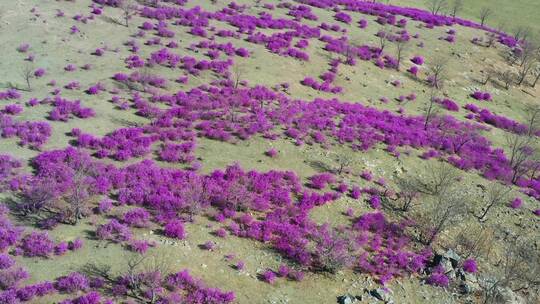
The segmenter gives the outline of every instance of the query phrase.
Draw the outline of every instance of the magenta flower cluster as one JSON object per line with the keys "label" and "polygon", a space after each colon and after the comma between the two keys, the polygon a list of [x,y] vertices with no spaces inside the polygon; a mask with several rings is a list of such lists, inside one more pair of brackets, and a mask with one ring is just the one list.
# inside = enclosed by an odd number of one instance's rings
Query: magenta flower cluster
{"label": "magenta flower cluster", "polygon": [[95,116],[95,111],[91,108],[82,107],[80,100],[71,101],[60,97],[55,97],[52,103],[54,107],[49,114],[49,119],[56,121],[62,121],[66,122],[73,116],[83,119]]}

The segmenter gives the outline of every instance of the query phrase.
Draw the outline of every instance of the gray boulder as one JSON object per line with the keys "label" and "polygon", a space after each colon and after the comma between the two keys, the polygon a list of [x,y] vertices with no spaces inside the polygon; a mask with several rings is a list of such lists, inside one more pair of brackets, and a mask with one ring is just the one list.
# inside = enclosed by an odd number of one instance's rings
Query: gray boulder
{"label": "gray boulder", "polygon": [[338,297],[338,303],[341,304],[351,304],[356,303],[358,302],[357,298],[349,294],[347,294]]}
{"label": "gray boulder", "polygon": [[454,251],[452,249],[448,249],[443,255],[443,257],[450,260],[454,266],[455,267],[457,267],[458,262],[461,261],[461,257]]}

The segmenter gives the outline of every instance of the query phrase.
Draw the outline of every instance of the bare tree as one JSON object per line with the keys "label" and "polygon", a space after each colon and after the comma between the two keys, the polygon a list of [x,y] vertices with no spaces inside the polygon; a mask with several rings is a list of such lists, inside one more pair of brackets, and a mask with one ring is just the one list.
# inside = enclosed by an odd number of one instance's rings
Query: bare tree
{"label": "bare tree", "polygon": [[492,78],[493,78],[496,73],[494,69],[490,68],[487,68],[484,74],[485,74],[484,78],[482,82],[482,85],[487,85]]}
{"label": "bare tree", "polygon": [[497,40],[498,39],[498,35],[493,33],[487,33],[487,37],[486,46],[487,48],[491,48]]}
{"label": "bare tree", "polygon": [[433,162],[427,164],[424,170],[425,174],[424,176],[418,175],[410,177],[410,181],[414,184],[411,185],[420,193],[433,196],[439,196],[451,190],[452,188],[457,182],[460,176],[459,170],[444,162],[431,163]]}
{"label": "bare tree", "polygon": [[452,150],[454,154],[459,154],[463,147],[465,147],[469,143],[476,141],[480,136],[477,131],[466,129],[457,129],[450,127],[446,127],[446,123],[452,123],[445,119],[440,119],[439,122],[438,127],[442,135],[446,138],[452,138]]}
{"label": "bare tree", "polygon": [[398,188],[397,196],[394,202],[394,209],[404,212],[408,212],[414,207],[419,204],[419,200],[420,192],[417,184],[414,179],[411,178],[411,176],[407,176],[403,177],[398,177],[396,180],[396,184]]}
{"label": "bare tree", "polygon": [[419,241],[427,246],[431,245],[437,237],[441,233],[457,222],[462,221],[462,217],[467,214],[467,198],[462,190],[456,188],[456,187],[452,187],[443,194],[432,197],[431,206],[425,209],[418,215],[417,220],[418,237]]}
{"label": "bare tree", "polygon": [[396,50],[396,61],[397,59],[396,70],[399,71],[400,69],[400,65],[405,55],[404,53],[407,49],[409,45],[409,41],[401,38],[397,38],[393,43],[395,44]]}
{"label": "bare tree", "polygon": [[507,186],[494,182],[487,187],[487,191],[484,196],[483,200],[485,204],[482,209],[482,211],[478,214],[473,213],[474,217],[478,219],[481,223],[487,220],[488,213],[489,213],[493,207],[499,207],[504,205],[508,203],[510,199],[511,188]]}
{"label": "bare tree", "polygon": [[87,210],[87,203],[90,196],[89,189],[88,177],[93,174],[91,166],[84,166],[75,172],[73,178],[73,182],[67,195],[65,195],[64,199],[67,204],[68,208],[60,211],[66,215],[66,219],[71,221],[72,225],[76,225],[80,219],[82,219],[84,214]]}
{"label": "bare tree", "polygon": [[477,259],[480,257],[487,259],[492,251],[493,245],[495,242],[494,236],[495,238],[494,230],[488,227],[480,226],[469,226],[462,228],[453,240],[453,246],[463,259],[473,258]]}
{"label": "bare tree", "polygon": [[440,89],[444,86],[444,82],[448,79],[447,71],[448,61],[445,57],[435,57],[429,67],[427,72],[428,76],[428,82],[431,86],[437,88],[435,89]]}
{"label": "bare tree", "polygon": [[352,236],[346,231],[331,227],[327,225],[322,225],[317,232],[312,235],[312,240],[314,244],[314,254],[316,267],[321,271],[328,272],[334,274],[345,267],[352,265],[354,261],[353,254],[357,246],[356,246]]}
{"label": "bare tree", "polygon": [[338,165],[337,173],[340,175],[346,170],[350,168],[350,166],[354,163],[354,159],[352,155],[349,153],[344,152],[346,153],[339,153],[337,154],[335,159]]}
{"label": "bare tree", "polygon": [[362,44],[355,42],[351,42],[353,43],[349,43],[346,45],[345,52],[346,62],[348,63],[352,61],[355,57],[357,48]]}
{"label": "bare tree", "polygon": [[430,122],[434,119],[433,118],[437,116],[439,109],[437,105],[436,88],[432,87],[430,91],[430,97],[423,110],[424,112],[425,119],[424,120],[424,130],[427,130]]}
{"label": "bare tree", "polygon": [[352,58],[353,60],[354,55],[354,51],[355,47],[353,45],[349,44],[347,44],[345,48],[344,54],[346,59],[346,62],[350,62]]}
{"label": "bare tree", "polygon": [[526,164],[526,165],[529,169],[528,177],[530,180],[534,180],[537,179],[538,175],[539,172],[540,174],[540,157],[536,158],[538,159],[528,161]]}
{"label": "bare tree", "polygon": [[160,290],[163,283],[164,277],[172,272],[173,263],[172,256],[162,249],[152,253],[153,254],[145,254],[129,253],[124,259],[127,265],[125,273],[121,276],[128,282],[129,296],[145,303],[151,304],[156,303],[159,298]]}
{"label": "bare tree", "polygon": [[525,60],[523,60],[518,71],[518,78],[516,84],[518,85],[522,85],[526,78],[533,69],[533,68],[536,64],[534,57],[530,57]]}
{"label": "bare tree", "polygon": [[378,37],[379,44],[379,48],[381,51],[382,52],[386,46],[386,44],[388,41],[388,36],[389,34],[386,26],[384,26],[377,32],[376,36]]}
{"label": "bare tree", "polygon": [[122,14],[124,21],[124,25],[129,28],[129,22],[132,17],[136,14],[137,10],[137,5],[131,0],[123,0],[120,5],[120,9],[122,10]]}
{"label": "bare tree", "polygon": [[193,221],[195,215],[199,214],[203,209],[204,203],[209,201],[210,199],[208,195],[207,188],[204,180],[194,177],[190,177],[187,182],[191,186],[187,187],[184,187],[181,194],[185,202],[185,206],[182,210],[182,212],[188,214],[188,221]]}
{"label": "bare tree", "polygon": [[531,28],[529,27],[518,26],[515,30],[514,33],[514,38],[518,41],[522,40],[527,41],[531,33]]}
{"label": "bare tree", "polygon": [[[238,120],[239,115],[241,115],[244,108],[242,106],[243,97],[241,96],[246,93],[238,90],[236,91],[235,91],[227,98],[229,103],[229,108],[228,110],[229,118],[232,123],[236,123]],[[261,108],[265,105],[261,102],[260,104]]]}
{"label": "bare tree", "polygon": [[514,292],[518,292],[523,290],[527,290],[531,293],[537,295],[540,284],[540,252],[531,245],[534,241],[519,235],[507,237],[504,243],[505,245],[502,257],[498,264],[498,267],[490,273],[484,274],[484,278],[479,280],[484,304],[493,304],[498,303],[501,296],[501,289],[507,288]]}
{"label": "bare tree", "polygon": [[24,216],[32,214],[36,214],[44,209],[49,208],[58,197],[54,190],[51,186],[54,182],[51,180],[44,179],[42,180],[38,180],[33,182],[29,187],[25,188],[17,194],[18,201],[17,206],[17,210]]}
{"label": "bare tree", "polygon": [[534,104],[525,107],[526,116],[526,120],[528,129],[528,131],[527,135],[531,137],[535,135],[536,132],[540,131],[540,105]]}
{"label": "bare tree", "polygon": [[497,25],[497,30],[501,32],[508,32],[507,29],[507,22],[504,20],[500,20]]}
{"label": "bare tree", "polygon": [[457,18],[456,17],[458,14],[463,8],[463,0],[453,0],[450,7],[450,13],[453,18]]}
{"label": "bare tree", "polygon": [[31,65],[26,65],[21,72],[21,76],[22,76],[26,84],[28,92],[32,90],[31,83],[31,79],[34,78],[34,73],[33,69]]}
{"label": "bare tree", "polygon": [[511,84],[514,83],[515,79],[516,79],[516,75],[512,72],[509,70],[507,70],[501,73],[498,73],[498,78],[504,85],[506,90],[509,90]]}
{"label": "bare tree", "polygon": [[38,180],[33,182],[32,185],[22,191],[17,195],[20,202],[17,206],[21,213],[26,216],[33,214],[39,215],[42,211],[50,215],[49,218],[75,225],[85,215],[88,210],[88,200],[90,196],[90,189],[89,177],[95,177],[97,174],[92,164],[87,165],[82,165],[72,171],[72,181],[68,188],[63,194],[54,189],[54,185],[56,181],[49,179]]}
{"label": "bare tree", "polygon": [[509,161],[509,165],[512,170],[511,182],[514,183],[521,177],[526,174],[530,170],[527,166],[528,163],[534,160],[535,161],[540,158],[538,148],[534,145],[537,140],[535,136],[530,136],[512,133],[508,133],[506,137],[506,141],[510,158]]}
{"label": "bare tree", "polygon": [[239,86],[244,76],[245,70],[243,65],[239,64],[235,64],[233,67],[233,75],[234,87],[236,90]]}
{"label": "bare tree", "polygon": [[534,80],[531,84],[531,85],[534,89],[536,86],[536,85],[540,79],[540,62],[537,62],[535,67],[532,73]]}
{"label": "bare tree", "polygon": [[484,25],[488,18],[492,13],[493,11],[488,7],[483,7],[480,11],[480,16],[481,26],[485,26]]}
{"label": "bare tree", "polygon": [[534,63],[538,61],[538,55],[540,51],[540,44],[537,40],[531,39],[532,40],[527,40],[522,43],[521,51],[518,57],[520,61],[520,66],[522,66],[530,62],[534,64]]}
{"label": "bare tree", "polygon": [[519,70],[518,75],[519,75],[518,84],[520,85],[524,82],[526,77],[530,74],[533,74],[534,80],[531,86],[534,87],[540,78],[540,39],[537,37],[532,38],[532,39],[525,41],[520,56],[521,61]]}
{"label": "bare tree", "polygon": [[441,13],[446,9],[448,5],[448,1],[446,0],[426,0],[426,5],[428,9],[432,14],[437,15],[440,13]]}

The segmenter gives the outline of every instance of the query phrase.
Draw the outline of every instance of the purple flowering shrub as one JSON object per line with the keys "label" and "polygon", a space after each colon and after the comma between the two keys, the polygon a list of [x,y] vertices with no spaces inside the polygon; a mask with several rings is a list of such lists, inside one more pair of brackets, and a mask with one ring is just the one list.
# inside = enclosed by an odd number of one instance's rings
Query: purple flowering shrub
{"label": "purple flowering shrub", "polygon": [[4,252],[9,248],[14,245],[19,241],[21,233],[21,229],[14,226],[7,217],[8,209],[4,205],[0,205],[0,252]]}
{"label": "purple flowering shrub", "polygon": [[[139,127],[118,129],[102,137],[72,130],[77,147],[40,153],[32,162],[34,173],[18,176],[20,164],[8,157],[0,157],[1,188],[17,192],[31,203],[22,208],[27,214],[44,209],[58,211],[60,216],[44,220],[42,227],[54,228],[67,214],[50,207],[55,203],[100,195],[105,196],[94,211],[100,214],[110,214],[118,217],[96,227],[96,238],[119,243],[138,254],[145,254],[153,244],[133,239],[130,227],[162,226],[165,237],[186,239],[186,226],[202,215],[224,224],[213,233],[222,239],[229,235],[263,242],[305,271],[324,271],[333,273],[344,268],[358,269],[375,277],[383,284],[395,277],[423,272],[431,253],[430,249],[416,251],[405,232],[411,223],[389,221],[381,211],[387,183],[364,171],[360,177],[376,186],[363,188],[347,183],[328,172],[311,176],[306,187],[293,172],[273,171],[246,171],[235,165],[206,174],[198,172],[202,162],[196,161],[195,150],[201,138],[232,143],[260,136],[269,140],[290,139],[297,145],[343,146],[362,152],[381,147],[396,158],[401,151],[419,150],[423,159],[438,158],[464,170],[475,170],[486,178],[515,183],[527,194],[540,199],[540,179],[523,175],[515,181],[511,179],[511,161],[502,149],[496,148],[480,132],[488,129],[482,123],[519,134],[529,131],[521,124],[472,105],[466,105],[471,121],[464,123],[450,116],[437,116],[428,124],[423,117],[406,115],[403,108],[386,112],[360,103],[320,98],[308,101],[289,98],[289,83],[276,84],[273,88],[252,85],[245,79],[235,79],[233,66],[255,55],[250,47],[239,47],[214,38],[232,38],[259,45],[275,55],[307,62],[313,47],[321,42],[333,58],[321,75],[306,76],[301,83],[321,93],[339,94],[343,67],[356,65],[357,60],[369,61],[382,69],[398,68],[400,60],[374,45],[352,45],[347,36],[353,12],[373,15],[375,22],[393,29],[376,35],[391,42],[407,41],[420,38],[407,32],[408,20],[413,19],[427,28],[459,25],[482,29],[492,34],[501,43],[513,48],[518,42],[514,37],[460,18],[433,15],[425,11],[364,1],[342,3],[338,1],[312,0],[298,5],[290,3],[264,4],[264,10],[283,9],[290,18],[275,18],[265,11],[255,16],[247,15],[245,6],[231,2],[223,10],[208,12],[201,8],[185,8],[185,0],[176,0],[161,6],[157,1],[136,7],[138,17],[146,19],[125,47],[131,54],[123,60],[130,73],[116,72],[111,79],[129,88],[131,96],[123,96],[119,88],[110,89],[114,105],[123,110],[132,109],[149,122]],[[60,255],[82,247],[81,239],[54,244],[45,233],[32,232],[20,239],[21,232],[2,215],[0,224],[0,269],[4,270],[0,276],[0,302],[15,303],[53,292],[78,293],[61,303],[110,303],[135,292],[141,301],[164,303],[229,303],[235,301],[235,294],[208,287],[185,271],[170,275],[152,271],[127,274],[103,283],[74,272],[49,284],[14,287],[27,276],[5,252],[34,256]],[[48,123],[16,120],[23,107],[12,103],[4,107],[0,116],[0,130],[3,138],[19,137],[21,145],[41,149],[52,133]],[[360,214],[351,208],[345,213],[353,223],[335,228],[310,220],[310,211],[346,195],[356,200],[363,196],[376,212]],[[49,120],[60,121],[96,116],[93,110],[61,97],[64,92],[51,80],[52,96],[40,101],[33,97],[27,105],[52,104]],[[186,26],[186,32],[200,38],[187,49],[199,54],[198,58],[177,54],[179,43],[171,26]],[[163,168],[149,160],[116,166],[108,162],[95,160],[84,150],[91,151],[96,158],[122,161],[155,156],[165,162],[190,164],[190,169]],[[84,24],[109,9],[101,6],[122,7],[123,0],[95,0],[89,8],[90,17],[78,13],[73,19]],[[304,273],[282,265],[277,271],[267,270],[260,277],[272,284],[278,277],[301,281]],[[311,6],[332,11],[337,24],[313,22],[304,24],[304,20],[319,21]],[[426,282],[438,286],[449,286],[449,279],[439,268],[430,272]],[[170,79],[149,73],[145,67],[182,70],[172,77],[178,83],[170,84]],[[414,55],[408,73],[417,78],[425,58]],[[188,82],[211,73],[216,76],[210,83],[187,89]],[[0,93],[0,101],[21,99],[21,92],[11,89]],[[85,90],[88,95],[98,95],[106,90],[105,84],[96,83]],[[460,107],[449,98],[439,103],[449,111],[458,112]],[[110,198],[114,198],[118,205],[130,205],[130,210],[118,216]],[[477,267],[475,260],[464,260],[463,271],[474,273]],[[488,92],[474,92],[471,97],[478,100],[492,100]],[[400,105],[416,99],[416,94],[400,94]],[[74,80],[62,86],[68,90],[79,90],[82,84]],[[449,30],[443,40],[455,42],[455,30]],[[108,48],[100,46],[92,54],[100,58]],[[73,35],[87,29],[78,24],[70,29]],[[116,298],[109,301],[97,292],[105,290]],[[209,240],[201,247],[212,251],[216,244]],[[215,21],[227,22],[228,29],[218,29]],[[43,68],[33,71],[36,78],[46,75]],[[65,72],[75,72],[78,66],[67,64]],[[17,50],[23,54],[31,47],[24,43]],[[264,154],[276,158],[278,151],[271,149]],[[361,19],[357,26],[367,28],[368,20]],[[173,85],[181,87],[187,91],[168,91]],[[404,83],[392,82],[396,88],[407,87]],[[148,55],[143,43],[153,48]],[[520,207],[521,201],[509,204]],[[237,270],[245,267],[238,261]],[[90,70],[89,63],[81,69]]]}
{"label": "purple flowering shrub", "polygon": [[178,292],[182,295],[181,299],[186,303],[199,303],[203,302],[208,303],[217,303],[224,304],[231,303],[237,298],[233,292],[222,291],[219,289],[207,287],[205,283],[198,279],[192,277],[186,269],[179,272],[169,275],[165,280],[165,284],[172,292]]}
{"label": "purple flowering shrub", "polygon": [[313,255],[313,267],[327,272],[334,273],[346,267],[350,267],[353,265],[355,258],[356,245],[352,240],[352,238],[344,233],[331,228],[327,225],[323,225],[310,237],[314,240],[315,248]]}
{"label": "purple flowering shrub", "polygon": [[99,292],[92,291],[87,294],[77,297],[73,299],[67,299],[60,302],[58,303],[61,304],[102,304],[100,303],[113,304],[112,300],[107,300],[109,301],[102,302],[102,297]]}
{"label": "purple flowering shrub", "polygon": [[471,94],[471,97],[477,100],[482,101],[492,101],[492,96],[489,92],[475,91],[475,92]]}
{"label": "purple flowering shrub", "polygon": [[411,58],[411,62],[412,62],[417,65],[423,65],[424,63],[424,58],[421,56],[413,56],[415,57]]}
{"label": "purple flowering shrub", "polygon": [[462,266],[463,270],[466,272],[471,273],[475,273],[478,271],[478,267],[476,261],[473,259],[467,259],[463,261]]}
{"label": "purple flowering shrub", "polygon": [[48,140],[52,132],[50,125],[45,122],[23,121],[14,121],[10,114],[0,113],[0,130],[2,138],[8,138],[17,137],[20,139],[19,144],[22,146],[28,146],[34,149],[40,149]]}
{"label": "purple flowering shrub", "polygon": [[523,203],[523,201],[521,200],[522,199],[518,197],[514,199],[509,203],[509,207],[513,209],[518,209],[522,207]]}
{"label": "purple flowering shrub", "polygon": [[82,248],[83,246],[83,241],[79,238],[78,238],[74,240],[69,242],[68,245],[68,249],[72,251],[76,251]]}
{"label": "purple flowering shrub", "polygon": [[[238,166],[232,166],[223,171],[217,171],[204,177],[189,171],[161,168],[148,160],[119,169],[101,172],[106,175],[118,192],[118,199],[120,203],[140,206],[125,213],[121,220],[126,224],[138,226],[145,225],[153,220],[149,212],[141,207],[152,209],[160,219],[167,221],[163,231],[166,236],[183,239],[185,235],[183,223],[175,219],[174,215],[180,213],[194,214],[198,210],[213,207],[221,210],[226,217],[232,217],[236,214],[251,210],[258,210],[268,213],[265,219],[256,220],[245,213],[234,220],[235,227],[231,224],[231,234],[263,241],[269,241],[275,249],[289,259],[312,269],[321,269],[331,272],[344,267],[352,267],[352,257],[361,258],[363,270],[378,276],[382,283],[407,271],[418,272],[425,261],[424,256],[406,250],[406,243],[402,234],[403,227],[387,222],[382,214],[366,215],[360,217],[348,231],[336,231],[326,226],[319,227],[306,217],[310,209],[337,198],[333,193],[318,193],[307,191],[301,184],[299,178],[292,173],[272,171],[267,173],[245,172]],[[112,218],[108,223],[96,227],[96,235],[98,239],[119,242],[131,241],[132,237],[129,227]],[[329,183],[335,183],[334,175],[323,175],[320,179],[311,179],[316,184],[324,187]],[[136,251],[143,252],[147,250],[147,244],[132,241],[129,246]],[[37,159],[38,173],[48,165],[44,154]],[[382,242],[396,242],[395,251],[383,251]],[[379,256],[388,258],[390,264],[378,265],[371,262]],[[357,247],[370,248],[369,255],[358,256]],[[406,257],[408,262],[403,265],[392,261],[402,255]],[[158,185],[174,185],[176,187],[163,187]],[[299,199],[299,203],[294,203],[294,197]],[[309,231],[300,227],[312,227]],[[52,242],[51,251],[55,248]],[[359,238],[355,234],[359,234],[363,237]]]}
{"label": "purple flowering shrub", "polygon": [[446,98],[442,100],[438,100],[438,101],[441,105],[441,106],[449,111],[454,112],[458,112],[459,110],[459,105],[454,101],[450,99]]}
{"label": "purple flowering shrub", "polygon": [[173,220],[169,222],[164,226],[164,235],[168,237],[179,239],[185,239],[186,235],[185,229],[183,223],[177,220]]}
{"label": "purple flowering shrub", "polygon": [[274,148],[272,148],[268,150],[265,152],[265,156],[266,155],[269,157],[273,158],[277,157],[278,153],[278,151]]}
{"label": "purple flowering shrub", "polygon": [[334,18],[338,21],[348,24],[350,24],[352,21],[352,17],[346,13],[344,12],[340,12],[336,14],[335,14]]}
{"label": "purple flowering shrub", "polygon": [[0,271],[0,289],[3,290],[12,289],[16,289],[21,283],[23,281],[29,278],[29,275],[27,271],[20,267],[12,267],[6,270]]}
{"label": "purple flowering shrub", "polygon": [[430,285],[442,287],[448,287],[450,281],[448,277],[444,272],[443,267],[439,266],[434,268],[433,272],[430,274],[426,280],[426,283]]}
{"label": "purple flowering shrub", "polygon": [[[22,162],[14,158],[10,155],[4,154],[0,154],[0,191],[3,191],[8,188],[13,188],[18,181],[17,177],[21,174],[20,170],[22,166]],[[0,205],[0,209],[6,208],[4,205]],[[1,212],[0,215],[4,215],[4,212]]]}
{"label": "purple flowering shrub", "polygon": [[312,176],[310,179],[311,183],[311,187],[315,189],[323,189],[328,185],[335,183],[336,179],[332,174],[328,173],[322,173]]}
{"label": "purple flowering shrub", "polygon": [[415,77],[418,77],[419,69],[417,66],[412,66],[406,71],[408,72]]}
{"label": "purple flowering shrub", "polygon": [[23,112],[23,107],[17,104],[8,104],[10,105],[6,105],[2,111],[3,112],[10,115],[15,115],[19,114]]}
{"label": "purple flowering shrub", "polygon": [[104,200],[100,201],[98,206],[96,212],[100,214],[105,214],[109,212],[113,207],[113,202],[109,199],[102,199]]}
{"label": "purple flowering shrub", "polygon": [[77,272],[73,272],[66,276],[61,277],[56,280],[55,285],[56,289],[61,292],[68,293],[73,293],[79,291],[85,291],[89,289],[89,282],[87,278],[82,274]]}
{"label": "purple flowering shrub", "polygon": [[493,113],[487,109],[482,109],[472,104],[468,104],[464,107],[475,115],[470,116],[480,122],[486,123],[495,127],[501,129],[518,134],[525,134],[529,131],[527,125],[518,122],[508,118],[504,116],[498,115]]}
{"label": "purple flowering shrub", "polygon": [[15,89],[9,89],[6,91],[0,91],[0,100],[6,100],[19,99],[21,98],[21,94]]}
{"label": "purple flowering shrub", "polygon": [[215,242],[211,241],[207,241],[199,246],[201,247],[199,248],[209,251],[214,251],[216,248],[217,244]]}
{"label": "purple flowering shrub", "polygon": [[261,276],[263,281],[268,282],[266,283],[272,284],[274,283],[277,277],[277,275],[271,270],[266,270]]}
{"label": "purple flowering shrub", "polygon": [[118,129],[100,139],[88,134],[81,134],[77,136],[77,142],[78,146],[94,150],[96,150],[96,156],[99,158],[109,157],[121,161],[127,160],[134,157],[140,157],[145,155],[150,152],[150,146],[156,139],[149,136],[144,136],[142,128],[124,128],[122,129]]}
{"label": "purple flowering shrub", "polygon": [[150,223],[151,217],[150,213],[145,209],[143,208],[136,208],[131,210],[130,210],[125,213],[124,214],[122,218],[122,222],[132,227],[142,228],[144,227],[148,227]]}
{"label": "purple flowering shrub", "polygon": [[66,122],[73,116],[84,119],[95,116],[94,109],[82,107],[79,100],[74,101],[70,101],[59,97],[55,97],[53,104],[54,107],[49,114],[49,119],[56,121],[62,121]]}
{"label": "purple flowering shrub", "polygon": [[54,248],[54,253],[56,256],[60,256],[65,254],[68,250],[68,243],[66,242],[59,242]]}
{"label": "purple flowering shrub", "polygon": [[8,269],[14,265],[15,265],[15,260],[8,255],[9,254],[0,253],[0,270]]}
{"label": "purple flowering shrub", "polygon": [[49,235],[45,232],[32,232],[22,238],[18,247],[22,250],[23,255],[29,257],[49,257],[53,252],[55,248],[55,244],[53,240],[50,239]]}
{"label": "purple flowering shrub", "polygon": [[188,163],[194,160],[193,153],[195,149],[195,145],[194,142],[188,142],[181,144],[174,144],[170,143],[164,144],[162,148],[159,152],[159,157],[163,160],[169,162],[173,162]]}
{"label": "purple flowering shrub", "polygon": [[106,240],[117,243],[127,241],[132,238],[132,234],[128,226],[122,224],[115,219],[111,219],[107,224],[100,225],[96,230],[96,235],[98,239],[102,240]]}
{"label": "purple flowering shrub", "polygon": [[155,246],[155,244],[153,242],[145,240],[133,240],[129,243],[128,247],[130,250],[136,252],[140,254],[144,254],[147,252],[149,248]]}

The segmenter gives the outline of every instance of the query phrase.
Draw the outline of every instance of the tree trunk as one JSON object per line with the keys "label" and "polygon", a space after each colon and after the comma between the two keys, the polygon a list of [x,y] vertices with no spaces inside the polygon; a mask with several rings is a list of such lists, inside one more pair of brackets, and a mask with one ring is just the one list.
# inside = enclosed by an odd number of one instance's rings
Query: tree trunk
{"label": "tree trunk", "polygon": [[480,222],[484,222],[486,217],[490,210],[494,205],[495,204],[489,204],[489,205],[485,207],[483,213],[479,216],[474,215]]}
{"label": "tree trunk", "polygon": [[535,78],[534,82],[533,82],[532,86],[534,89],[537,83],[540,79],[540,73],[539,71]]}
{"label": "tree trunk", "polygon": [[519,81],[517,83],[518,86],[522,85],[522,84],[524,81],[527,75],[527,73],[522,73],[520,76]]}

